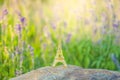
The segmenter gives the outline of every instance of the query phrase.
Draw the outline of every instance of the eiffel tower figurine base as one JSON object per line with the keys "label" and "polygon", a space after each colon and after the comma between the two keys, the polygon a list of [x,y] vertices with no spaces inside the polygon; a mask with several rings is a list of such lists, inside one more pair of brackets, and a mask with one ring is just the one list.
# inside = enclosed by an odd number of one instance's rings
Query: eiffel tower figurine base
{"label": "eiffel tower figurine base", "polygon": [[54,68],[57,63],[61,63],[65,66],[63,67],[67,67],[67,65],[64,59],[65,58],[56,58],[53,64],[53,66]]}

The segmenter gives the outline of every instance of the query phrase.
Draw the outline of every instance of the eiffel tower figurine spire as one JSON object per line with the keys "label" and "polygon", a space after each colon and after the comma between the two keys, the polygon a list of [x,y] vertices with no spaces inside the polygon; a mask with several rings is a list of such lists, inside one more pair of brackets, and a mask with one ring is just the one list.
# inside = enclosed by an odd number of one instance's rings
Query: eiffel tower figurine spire
{"label": "eiffel tower figurine spire", "polygon": [[54,60],[53,67],[55,67],[57,63],[61,62],[64,66],[65,67],[67,67],[66,61],[64,59],[63,53],[62,52],[61,41],[59,41],[57,52],[57,53]]}

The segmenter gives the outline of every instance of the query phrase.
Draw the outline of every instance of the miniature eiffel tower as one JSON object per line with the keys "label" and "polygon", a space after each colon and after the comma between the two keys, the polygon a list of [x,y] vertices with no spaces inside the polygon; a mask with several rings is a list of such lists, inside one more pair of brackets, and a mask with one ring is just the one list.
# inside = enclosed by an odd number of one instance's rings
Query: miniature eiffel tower
{"label": "miniature eiffel tower", "polygon": [[53,67],[55,67],[57,63],[61,62],[64,66],[65,67],[67,67],[67,65],[64,59],[64,58],[61,47],[61,41],[59,41],[57,52],[57,53],[54,60]]}

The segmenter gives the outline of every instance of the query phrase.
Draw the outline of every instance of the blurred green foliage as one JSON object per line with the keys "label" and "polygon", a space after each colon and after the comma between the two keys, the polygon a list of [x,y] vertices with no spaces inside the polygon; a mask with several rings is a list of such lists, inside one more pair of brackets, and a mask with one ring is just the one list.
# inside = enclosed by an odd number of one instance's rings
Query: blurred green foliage
{"label": "blurred green foliage", "polygon": [[4,0],[0,0],[0,7],[4,2]]}

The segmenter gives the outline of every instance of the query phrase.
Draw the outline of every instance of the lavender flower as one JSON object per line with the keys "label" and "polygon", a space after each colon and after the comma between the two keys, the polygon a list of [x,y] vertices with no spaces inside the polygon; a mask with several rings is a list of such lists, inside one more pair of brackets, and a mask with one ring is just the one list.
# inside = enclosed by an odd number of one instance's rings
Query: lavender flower
{"label": "lavender flower", "polygon": [[23,54],[20,54],[20,74],[22,74],[22,70],[23,58]]}
{"label": "lavender flower", "polygon": [[45,37],[50,38],[50,36],[51,36],[48,28],[47,27],[46,25],[43,29]]}
{"label": "lavender flower", "polygon": [[101,20],[104,24],[106,22],[108,18],[105,12],[104,11],[101,15]]}
{"label": "lavender flower", "polygon": [[101,34],[104,34],[102,35],[107,34],[107,29],[109,25],[107,24],[103,24],[103,27],[101,27]]}
{"label": "lavender flower", "polygon": [[67,36],[66,41],[68,43],[70,41],[72,34],[69,33]]}
{"label": "lavender flower", "polygon": [[17,47],[15,47],[15,52],[17,57],[19,53],[20,57],[20,61],[19,59],[20,65],[19,63],[20,70],[16,70],[15,74],[17,75],[15,76],[18,76],[22,74],[22,68],[23,58],[23,54],[20,53],[22,53],[21,48]]}
{"label": "lavender flower", "polygon": [[23,54],[20,54],[20,68],[22,68],[23,58]]}
{"label": "lavender flower", "polygon": [[1,22],[8,13],[7,9],[4,9],[1,16],[0,15],[0,20]]}
{"label": "lavender flower", "polygon": [[[22,29],[22,28],[20,24],[17,24],[15,27],[15,29],[18,34],[18,38],[21,39],[22,33],[21,35]],[[20,41],[20,40],[19,39],[19,41]]]}
{"label": "lavender flower", "polygon": [[113,23],[113,27],[115,28],[118,28],[119,26],[119,24],[115,23]]}
{"label": "lavender flower", "polygon": [[31,58],[32,56],[32,60],[33,70],[34,68],[34,48],[32,46],[28,45],[28,49],[30,50]]}
{"label": "lavender flower", "polygon": [[30,49],[31,56],[34,56],[34,48],[32,46],[28,45],[29,51]]}
{"label": "lavender flower", "polygon": [[114,23],[117,18],[116,14],[114,12],[112,15],[112,20]]}
{"label": "lavender flower", "polygon": [[113,10],[114,7],[111,1],[112,0],[107,0],[106,4],[107,2],[107,6],[106,6],[108,9]]}
{"label": "lavender flower", "polygon": [[55,23],[51,23],[51,27],[55,30],[56,28],[56,24]]}
{"label": "lavender flower", "polygon": [[22,16],[19,10],[15,10],[15,12],[20,18]]}
{"label": "lavender flower", "polygon": [[23,27],[26,26],[26,18],[22,16],[20,12],[18,11],[16,11],[17,14],[21,23]]}
{"label": "lavender flower", "polygon": [[23,53],[26,47],[26,42],[24,40],[22,43],[22,50],[21,50]]}
{"label": "lavender flower", "polygon": [[44,43],[42,46],[43,50],[45,50],[47,45]]}
{"label": "lavender flower", "polygon": [[25,17],[21,17],[20,20],[23,24],[25,21]]}
{"label": "lavender flower", "polygon": [[16,27],[17,32],[21,32],[22,30],[22,28],[20,24],[17,24]]}
{"label": "lavender flower", "polygon": [[21,16],[20,19],[21,24],[22,22],[22,26],[26,26],[26,18]]}
{"label": "lavender flower", "polygon": [[3,16],[7,15],[8,13],[7,9],[4,9],[2,15],[3,13]]}
{"label": "lavender flower", "polygon": [[15,51],[16,55],[19,54],[21,54],[21,52],[19,48],[20,47],[15,47]]}

